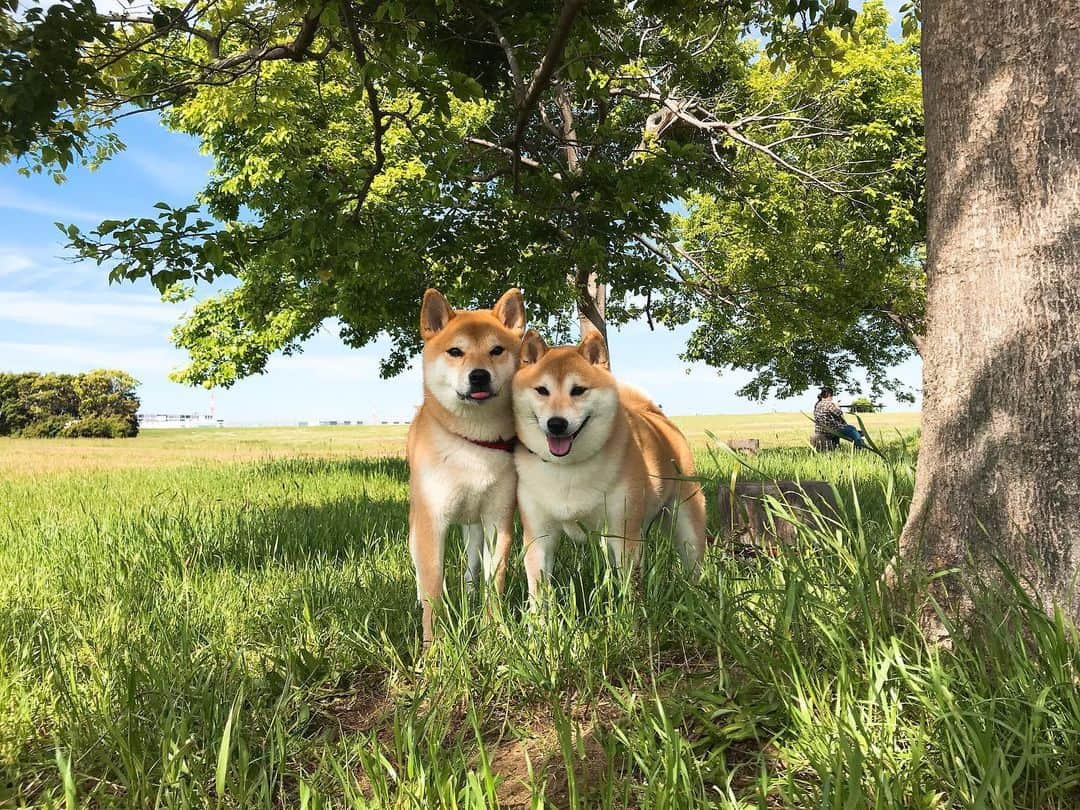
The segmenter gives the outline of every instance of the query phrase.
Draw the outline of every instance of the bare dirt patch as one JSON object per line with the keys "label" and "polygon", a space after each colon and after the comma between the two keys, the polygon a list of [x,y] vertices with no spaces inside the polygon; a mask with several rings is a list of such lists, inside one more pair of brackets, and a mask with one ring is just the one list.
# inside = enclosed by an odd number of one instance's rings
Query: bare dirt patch
{"label": "bare dirt patch", "polygon": [[539,713],[514,729],[514,734],[488,745],[490,768],[500,779],[497,791],[499,806],[503,808],[522,808],[531,806],[534,789],[543,791],[547,804],[556,807],[570,807],[573,791],[581,799],[595,792],[610,776],[608,758],[600,738],[621,713],[613,704],[605,703],[587,707],[576,707],[570,717],[571,730],[569,739],[560,739],[559,731],[550,712]]}

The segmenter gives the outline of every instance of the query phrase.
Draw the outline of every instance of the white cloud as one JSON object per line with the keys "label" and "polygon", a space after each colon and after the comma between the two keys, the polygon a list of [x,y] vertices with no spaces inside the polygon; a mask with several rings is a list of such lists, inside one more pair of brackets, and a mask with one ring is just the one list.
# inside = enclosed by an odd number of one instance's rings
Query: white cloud
{"label": "white cloud", "polygon": [[64,327],[74,329],[92,329],[96,335],[130,335],[152,331],[162,332],[177,321],[183,311],[175,305],[166,304],[150,296],[112,296],[107,298],[27,292],[0,291],[0,323],[9,322],[39,326]]}
{"label": "white cloud", "polygon": [[175,194],[189,196],[201,188],[207,176],[206,167],[187,162],[170,160],[163,157],[136,150],[129,150],[127,156],[139,169],[146,176],[162,189]]}
{"label": "white cloud", "polygon": [[34,267],[35,263],[33,259],[21,252],[9,251],[0,249],[0,276],[20,273]]}
{"label": "white cloud", "polygon": [[0,287],[8,290],[58,288],[64,289],[70,298],[74,296],[74,291],[92,285],[100,289],[106,285],[106,270],[91,261],[65,261],[62,257],[63,249],[59,246],[46,247],[31,245],[12,246],[0,244]]}
{"label": "white cloud", "polygon": [[56,204],[17,190],[9,186],[0,186],[0,207],[32,214],[37,214],[65,221],[91,222],[95,224],[109,217],[96,211]]}
{"label": "white cloud", "polygon": [[[341,353],[339,348],[334,354],[324,353],[323,346],[312,346],[313,351],[289,356],[274,356],[268,365],[268,372],[277,376],[283,377],[289,374],[299,372],[321,381],[379,383],[379,355],[372,350]],[[421,378],[419,368],[412,368],[396,378],[395,382],[405,385],[418,385]]]}
{"label": "white cloud", "polygon": [[164,376],[174,367],[180,365],[182,358],[177,352],[163,348],[132,348],[124,346],[88,346],[84,344],[59,344],[0,342],[0,371],[12,371],[47,370],[59,372],[77,372],[97,368],[119,368],[130,372]]}

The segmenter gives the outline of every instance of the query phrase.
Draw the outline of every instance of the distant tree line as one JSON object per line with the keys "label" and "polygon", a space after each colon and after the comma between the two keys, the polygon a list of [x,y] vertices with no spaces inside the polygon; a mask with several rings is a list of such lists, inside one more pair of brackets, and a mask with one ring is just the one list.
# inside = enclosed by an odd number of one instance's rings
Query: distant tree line
{"label": "distant tree line", "polygon": [[37,373],[0,373],[0,434],[27,437],[87,437],[110,438],[132,437],[138,433],[137,412],[141,403],[135,392],[139,382],[123,371],[99,369],[80,374]]}
{"label": "distant tree line", "polygon": [[847,409],[852,413],[872,413],[879,410],[878,406],[865,396],[860,396],[852,400]]}

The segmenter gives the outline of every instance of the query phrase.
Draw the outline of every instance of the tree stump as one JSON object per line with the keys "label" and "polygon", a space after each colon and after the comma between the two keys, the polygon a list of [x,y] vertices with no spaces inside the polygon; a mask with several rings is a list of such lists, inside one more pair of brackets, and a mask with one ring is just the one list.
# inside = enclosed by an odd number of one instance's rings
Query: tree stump
{"label": "tree stump", "polygon": [[840,443],[839,437],[834,435],[815,432],[810,436],[810,444],[815,450],[824,452],[834,450],[838,448]]}

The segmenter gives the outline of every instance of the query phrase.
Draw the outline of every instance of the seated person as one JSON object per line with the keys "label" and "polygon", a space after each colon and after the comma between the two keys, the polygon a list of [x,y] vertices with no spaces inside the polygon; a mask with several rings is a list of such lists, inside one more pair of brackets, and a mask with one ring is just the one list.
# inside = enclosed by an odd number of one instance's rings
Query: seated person
{"label": "seated person", "polygon": [[819,394],[814,409],[814,419],[816,430],[821,434],[845,438],[853,442],[856,448],[861,449],[865,448],[863,437],[859,430],[855,427],[846,423],[840,408],[833,400],[834,391],[828,387],[824,387]]}

